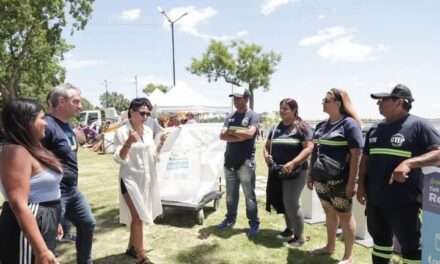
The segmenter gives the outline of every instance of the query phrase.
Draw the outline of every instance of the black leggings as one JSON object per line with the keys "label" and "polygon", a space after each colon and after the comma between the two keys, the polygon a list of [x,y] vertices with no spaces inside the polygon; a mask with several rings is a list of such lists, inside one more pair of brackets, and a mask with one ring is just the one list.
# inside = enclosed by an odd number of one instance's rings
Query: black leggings
{"label": "black leggings", "polygon": [[[14,214],[10,207],[8,201],[3,204],[2,212],[0,218],[0,263],[7,264],[16,264],[14,263],[30,264],[35,263],[35,258],[29,241],[21,230]],[[36,219],[38,227],[48,248],[54,253],[56,242],[57,228],[60,220],[61,208],[59,201],[51,201],[53,202],[35,203],[29,203],[28,205]]]}

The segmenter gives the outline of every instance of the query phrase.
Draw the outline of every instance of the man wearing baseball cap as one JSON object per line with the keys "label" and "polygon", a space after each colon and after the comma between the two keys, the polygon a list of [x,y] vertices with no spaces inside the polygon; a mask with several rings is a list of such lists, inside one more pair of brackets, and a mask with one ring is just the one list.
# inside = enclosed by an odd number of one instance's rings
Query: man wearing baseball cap
{"label": "man wearing baseball cap", "polygon": [[246,208],[246,214],[249,221],[250,228],[248,232],[249,237],[257,235],[259,228],[259,222],[256,197],[255,192],[255,140],[259,122],[259,117],[255,112],[248,108],[248,103],[251,92],[239,86],[229,97],[233,97],[233,102],[236,109],[225,121],[220,137],[227,142],[225,156],[224,169],[226,185],[226,199],[227,211],[225,219],[218,225],[218,229],[224,229],[232,227],[235,223],[236,219],[239,197],[239,188],[241,184],[245,196]]}
{"label": "man wearing baseball cap", "polygon": [[362,204],[366,204],[367,225],[374,242],[372,258],[374,264],[388,264],[392,256],[393,248],[393,233],[396,236],[401,246],[402,259],[405,264],[420,263],[421,258],[420,231],[421,224],[419,214],[421,206],[423,175],[420,167],[435,165],[440,155],[440,135],[428,121],[409,113],[414,99],[409,88],[399,83],[390,93],[375,93],[370,96],[376,100],[381,114],[386,118],[370,128],[366,135],[359,173],[359,185],[356,199]]}

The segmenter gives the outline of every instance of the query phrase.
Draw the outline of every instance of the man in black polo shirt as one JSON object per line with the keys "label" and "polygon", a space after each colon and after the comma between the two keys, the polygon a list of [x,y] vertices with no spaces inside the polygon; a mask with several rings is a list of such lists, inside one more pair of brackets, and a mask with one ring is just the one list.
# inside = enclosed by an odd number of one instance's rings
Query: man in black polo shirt
{"label": "man in black polo shirt", "polygon": [[367,132],[363,156],[361,162],[359,176],[359,186],[357,196],[359,202],[366,205],[367,225],[374,242],[372,258],[374,264],[388,264],[392,256],[393,244],[392,238],[394,233],[400,243],[403,263],[408,264],[420,263],[421,258],[420,231],[421,225],[419,215],[421,208],[421,203],[423,176],[421,167],[437,164],[440,153],[440,135],[427,121],[408,113],[414,100],[410,91],[406,86],[399,84],[389,93],[372,94],[371,97],[378,100],[379,111],[386,118],[381,122],[375,125]]}
{"label": "man in black polo shirt", "polygon": [[255,144],[256,132],[258,128],[259,119],[258,115],[247,106],[250,94],[248,90],[239,87],[236,92],[230,95],[233,99],[236,111],[229,116],[225,121],[220,137],[227,142],[224,167],[226,184],[226,199],[227,211],[226,218],[217,226],[222,229],[234,226],[236,220],[239,197],[239,188],[241,184],[245,196],[246,206],[246,212],[250,227],[248,232],[248,236],[255,236],[259,230],[259,223],[256,196],[255,193]]}
{"label": "man in black polo shirt", "polygon": [[45,137],[42,142],[45,147],[54,153],[63,165],[63,178],[61,184],[61,194],[62,216],[74,224],[77,231],[76,245],[77,255],[77,263],[82,264],[92,263],[91,253],[94,228],[96,222],[89,205],[84,196],[78,189],[78,175],[77,156],[78,144],[74,133],[68,122],[73,117],[78,116],[82,108],[79,89],[69,84],[64,84],[54,88],[50,95],[51,113],[47,115],[45,119],[47,123],[45,133]]}

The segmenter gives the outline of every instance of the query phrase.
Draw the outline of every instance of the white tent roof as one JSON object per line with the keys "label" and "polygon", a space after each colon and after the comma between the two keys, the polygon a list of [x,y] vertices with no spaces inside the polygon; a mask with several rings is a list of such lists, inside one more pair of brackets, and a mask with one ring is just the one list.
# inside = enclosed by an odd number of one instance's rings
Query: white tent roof
{"label": "white tent roof", "polygon": [[149,94],[148,98],[153,105],[162,100],[162,99],[165,95],[165,93],[158,89],[156,89],[150,94]]}
{"label": "white tent roof", "polygon": [[183,86],[177,86],[173,88],[157,101],[154,101],[153,104],[156,105],[157,112],[196,112],[194,113],[212,112],[223,113],[230,112],[230,107],[226,105],[221,104],[214,102],[190,88],[186,86],[182,85]]}

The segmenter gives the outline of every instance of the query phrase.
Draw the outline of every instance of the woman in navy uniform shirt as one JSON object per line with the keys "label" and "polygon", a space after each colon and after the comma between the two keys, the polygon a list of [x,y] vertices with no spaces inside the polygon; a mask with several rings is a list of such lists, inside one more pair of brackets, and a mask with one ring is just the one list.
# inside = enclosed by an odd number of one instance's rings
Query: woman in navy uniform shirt
{"label": "woman in navy uniform shirt", "polygon": [[[299,200],[302,191],[305,185],[307,163],[307,159],[313,150],[312,133],[311,129],[298,115],[298,106],[296,100],[287,97],[280,102],[280,116],[282,121],[271,130],[266,141],[266,146],[264,150],[264,155],[267,165],[270,167],[266,193],[267,197],[266,210],[270,212],[272,206],[279,213],[284,213],[287,228],[276,237],[288,240],[287,246],[294,247],[300,246],[304,243],[303,230],[303,214],[300,207]],[[295,170],[295,177],[291,178],[282,178]],[[273,169],[278,165],[279,170]]]}
{"label": "woman in navy uniform shirt", "polygon": [[[354,241],[355,225],[355,221],[352,215],[352,198],[356,191],[356,179],[358,171],[362,145],[362,134],[360,126],[360,122],[353,108],[350,100],[346,92],[338,89],[330,89],[323,100],[323,111],[329,115],[329,119],[320,122],[316,127],[313,138],[316,144],[312,157],[312,169],[306,185],[311,189],[315,187],[326,215],[327,243],[323,248],[316,249],[310,253],[315,254],[331,254],[335,251],[336,230],[339,222],[343,231],[345,250],[343,258],[338,264],[347,264],[352,263],[352,249]],[[323,157],[337,163],[340,169],[332,175],[328,172],[319,175],[314,170],[317,162],[324,161]]]}

